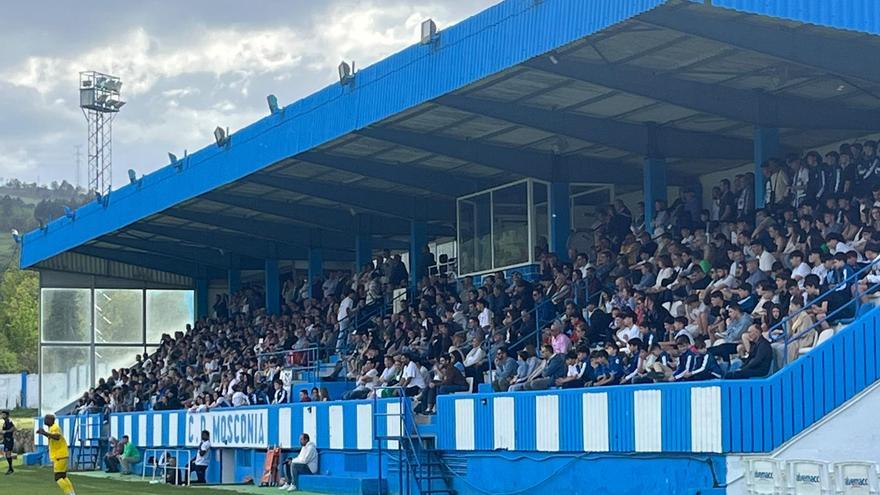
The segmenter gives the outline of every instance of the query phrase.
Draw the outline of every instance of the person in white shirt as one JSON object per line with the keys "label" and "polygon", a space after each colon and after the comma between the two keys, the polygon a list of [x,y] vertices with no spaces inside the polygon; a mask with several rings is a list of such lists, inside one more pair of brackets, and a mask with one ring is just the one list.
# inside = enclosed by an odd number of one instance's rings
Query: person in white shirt
{"label": "person in white shirt", "polygon": [[197,480],[191,483],[205,484],[206,482],[205,474],[210,463],[210,451],[211,449],[210,434],[207,430],[201,431],[201,441],[198,447],[197,456],[191,463],[190,467],[192,471],[196,473]]}
{"label": "person in white shirt", "polygon": [[310,440],[310,436],[306,433],[302,433],[300,437],[300,443],[301,447],[299,453],[296,458],[291,459],[289,458],[284,462],[283,467],[285,474],[285,483],[279,488],[288,491],[297,491],[297,485],[299,474],[316,474],[318,471],[318,452],[314,443]]}
{"label": "person in white shirt", "polygon": [[414,396],[419,395],[426,386],[425,380],[421,373],[418,365],[411,358],[410,354],[403,354],[403,358],[404,368],[401,376],[400,385],[403,389],[406,396]]}
{"label": "person in white shirt", "polygon": [[760,270],[766,273],[772,272],[772,267],[776,260],[774,256],[766,250],[761,242],[757,240],[753,240],[751,244],[751,249],[755,257],[758,258]]}
{"label": "person in white shirt", "polygon": [[478,318],[479,326],[484,329],[489,328],[491,324],[492,318],[492,313],[488,308],[486,302],[482,298],[475,303],[479,312]]}
{"label": "person in white shirt", "polygon": [[357,380],[356,387],[352,390],[346,392],[342,395],[343,400],[355,400],[366,399],[370,394],[378,386],[379,380],[379,376],[375,360],[368,359],[364,362],[361,374]]}
{"label": "person in white shirt", "polygon": [[238,407],[250,405],[250,403],[247,394],[242,391],[243,384],[238,384],[234,389],[231,400],[233,407]]}
{"label": "person in white shirt", "polygon": [[345,295],[339,306],[337,317],[337,322],[339,326],[339,332],[337,338],[337,350],[341,352],[348,338],[348,335],[354,327],[353,323],[354,307],[353,291],[347,287],[344,292]]}
{"label": "person in white shirt", "polygon": [[804,262],[804,257],[803,252],[796,250],[790,253],[789,258],[792,270],[792,279],[796,280],[801,287],[803,287],[803,278],[811,273],[811,268],[808,264]]}

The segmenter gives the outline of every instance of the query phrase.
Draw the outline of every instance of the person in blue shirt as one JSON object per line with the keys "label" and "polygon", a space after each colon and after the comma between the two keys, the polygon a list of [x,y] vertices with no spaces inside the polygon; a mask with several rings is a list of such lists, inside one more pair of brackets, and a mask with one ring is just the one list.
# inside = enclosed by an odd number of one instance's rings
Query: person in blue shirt
{"label": "person in blue shirt", "polygon": [[737,302],[742,309],[743,313],[749,314],[756,308],[758,301],[758,296],[753,291],[752,285],[748,283],[743,283],[736,289],[734,289],[734,294],[739,298]]}
{"label": "person in blue shirt", "polygon": [[723,374],[721,369],[717,362],[715,356],[707,353],[707,347],[704,337],[698,336],[695,340],[693,354],[692,367],[682,373],[680,380],[694,381],[698,381],[714,379],[720,379]]}
{"label": "person in blue shirt", "polygon": [[852,317],[853,313],[853,309],[852,305],[835,313],[838,309],[842,308],[849,302],[852,297],[852,286],[857,282],[853,268],[847,262],[847,257],[846,253],[838,253],[834,255],[833,268],[826,276],[828,288],[831,293],[828,297],[828,310],[829,318],[832,322],[840,319]]}
{"label": "person in blue shirt", "polygon": [[618,385],[624,373],[624,371],[618,360],[614,362],[610,360],[610,357],[605,350],[596,350],[591,357],[591,362],[593,369],[593,373],[595,377],[594,386]]}
{"label": "person in blue shirt", "polygon": [[678,364],[676,369],[672,376],[673,381],[679,381],[685,379],[685,373],[693,368],[694,353],[691,349],[690,340],[684,336],[679,336],[675,341],[678,352]]}
{"label": "person in blue shirt", "polygon": [[644,348],[644,344],[642,340],[638,338],[633,338],[628,341],[628,347],[629,355],[627,363],[624,369],[624,376],[621,381],[621,383],[634,383],[634,381],[643,371],[643,361],[646,356],[642,353]]}
{"label": "person in blue shirt", "polygon": [[610,341],[605,343],[604,349],[607,355],[607,358],[609,365],[613,365],[623,370],[623,364],[620,356],[619,355],[619,347],[616,342]]}

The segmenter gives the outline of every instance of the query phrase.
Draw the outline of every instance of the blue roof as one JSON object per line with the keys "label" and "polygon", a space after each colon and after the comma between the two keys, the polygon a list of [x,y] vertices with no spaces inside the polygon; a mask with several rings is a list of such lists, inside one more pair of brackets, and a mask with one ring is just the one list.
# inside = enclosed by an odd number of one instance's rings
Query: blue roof
{"label": "blue roof", "polygon": [[[680,4],[661,0],[507,0],[441,32],[437,45],[414,45],[358,72],[352,85],[333,84],[232,134],[229,147],[220,148],[212,144],[188,156],[179,167],[167,166],[144,177],[141,181],[113,191],[105,205],[94,202],[80,208],[74,220],[62,217],[49,223],[46,229],[33,231],[24,236],[20,266],[30,266],[241,179],[267,167],[320,146],[521,64],[528,60],[580,40],[667,3]],[[821,0],[713,0],[712,6],[822,26],[875,34],[880,30],[880,2],[865,0],[830,1]],[[870,80],[880,80],[880,65],[860,68]],[[787,54],[794,60],[824,55],[806,50]],[[750,32],[740,32],[738,40],[748,49]],[[712,32],[700,33],[711,39]],[[703,29],[713,26],[709,21]]]}

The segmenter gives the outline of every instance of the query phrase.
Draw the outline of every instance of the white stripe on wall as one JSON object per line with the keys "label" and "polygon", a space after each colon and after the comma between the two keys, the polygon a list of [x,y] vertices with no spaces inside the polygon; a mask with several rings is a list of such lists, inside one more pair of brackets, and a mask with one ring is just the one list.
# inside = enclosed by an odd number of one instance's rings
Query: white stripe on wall
{"label": "white stripe on wall", "polygon": [[132,415],[126,414],[123,418],[123,427],[121,432],[120,437],[127,435],[131,438],[133,433],[132,422]]}
{"label": "white stripe on wall", "polygon": [[179,417],[180,413],[171,413],[168,417],[168,426],[169,432],[168,439],[169,437],[168,444],[170,446],[179,446],[178,430],[179,426]]}
{"label": "white stripe on wall", "polygon": [[555,394],[551,395],[542,395],[536,396],[536,447],[538,451],[559,451],[559,422],[560,424],[558,401],[558,395]]}
{"label": "white stripe on wall", "polygon": [[162,414],[154,414],[153,417],[152,440],[152,446],[162,446],[163,418]]}
{"label": "white stripe on wall", "polygon": [[584,451],[589,452],[609,452],[609,430],[608,397],[606,392],[600,393],[584,393],[582,398],[583,414],[583,439]]}
{"label": "white stripe on wall", "polygon": [[288,407],[282,407],[279,409],[278,422],[279,441],[281,448],[292,448],[292,410]]}
{"label": "white stripe on wall", "polygon": [[371,450],[373,447],[373,413],[371,404],[358,404],[356,409],[357,429],[357,449],[366,450]]}
{"label": "white stripe on wall", "polygon": [[344,449],[344,426],[343,407],[340,405],[329,406],[329,444],[331,449]]}
{"label": "white stripe on wall", "polygon": [[302,432],[309,434],[310,440],[316,443],[318,442],[317,435],[317,408],[314,406],[307,406],[303,408],[303,425]]}
{"label": "white stripe on wall", "polygon": [[721,412],[721,387],[709,387],[691,388],[691,451],[696,452],[711,452],[720,453],[722,449]]}
{"label": "white stripe on wall", "polygon": [[640,390],[634,392],[635,441],[635,452],[660,452],[662,448],[662,403],[660,390]]}
{"label": "white stripe on wall", "polygon": [[495,397],[493,400],[493,424],[494,436],[493,445],[494,449],[515,450],[515,403],[513,397]]}
{"label": "white stripe on wall", "polygon": [[120,438],[119,431],[119,425],[120,417],[116,416],[111,416],[110,423],[111,431],[110,436],[113,438],[118,440]]}
{"label": "white stripe on wall", "polygon": [[60,425],[63,434],[66,438],[70,446],[76,444],[75,439],[75,433],[71,427],[72,422],[70,417],[65,417],[60,420]]}
{"label": "white stripe on wall", "polygon": [[474,450],[475,446],[474,403],[474,399],[457,399],[454,401],[455,411],[455,450]]}
{"label": "white stripe on wall", "polygon": [[[401,436],[401,427],[402,419],[400,415],[401,411],[399,402],[391,402],[387,404],[386,412],[389,416],[386,416],[386,426],[387,436]],[[387,443],[387,448],[391,450],[398,449],[400,443],[396,440],[389,440]]]}
{"label": "white stripe on wall", "polygon": [[147,419],[146,414],[138,414],[138,430],[137,441],[136,446],[143,447],[147,446]]}

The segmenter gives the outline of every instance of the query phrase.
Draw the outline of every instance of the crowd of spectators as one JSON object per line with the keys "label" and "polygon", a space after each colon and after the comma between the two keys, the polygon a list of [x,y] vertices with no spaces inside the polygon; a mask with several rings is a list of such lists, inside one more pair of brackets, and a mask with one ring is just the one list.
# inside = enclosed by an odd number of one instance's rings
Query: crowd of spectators
{"label": "crowd of spectators", "polygon": [[[264,298],[255,287],[216,301],[212,317],[200,320],[184,332],[164,336],[156,353],[141,356],[131,369],[116,370],[83,397],[80,405],[118,411],[189,408],[194,411],[240,405],[328,399],[321,391],[290,398],[282,379],[283,368],[300,363],[308,349],[321,349],[312,359],[341,356],[329,380],[350,379],[354,386],[343,398],[358,399],[401,393],[418,398],[418,412],[432,414],[438,395],[477,390],[484,382],[496,392],[764,376],[814,345],[822,331],[833,332],[836,322],[854,316],[856,306],[846,304],[880,281],[880,268],[853,275],[880,255],[880,165],[874,141],[842,145],[838,151],[770,160],[761,166],[765,208],[755,209],[755,177],[749,173],[723,180],[711,190],[712,203],[703,205],[699,191],[687,189],[674,202],[658,201],[652,207],[652,223],[646,227],[643,203],[632,212],[621,200],[605,207],[591,232],[573,232],[565,256],[535,247],[540,276],[531,282],[517,272],[458,278],[451,272],[434,273],[434,257],[426,248],[416,272],[421,281],[408,294],[404,308],[391,312],[394,290],[407,287],[410,272],[399,256],[386,251],[353,275],[336,272],[310,286],[301,276],[284,283],[281,315],[268,316],[261,306]],[[285,354],[259,357],[277,351]]]}

